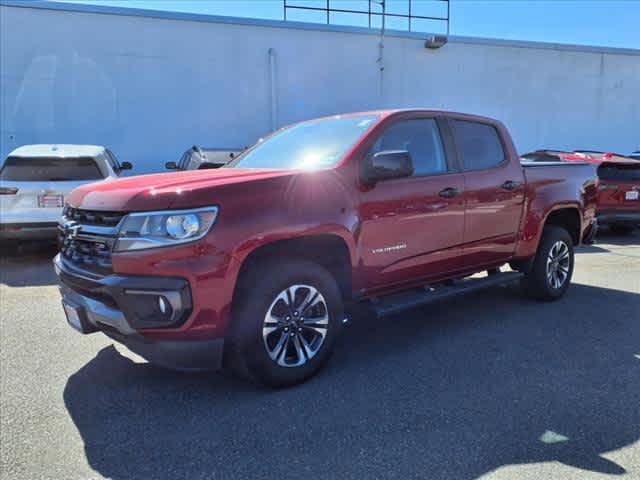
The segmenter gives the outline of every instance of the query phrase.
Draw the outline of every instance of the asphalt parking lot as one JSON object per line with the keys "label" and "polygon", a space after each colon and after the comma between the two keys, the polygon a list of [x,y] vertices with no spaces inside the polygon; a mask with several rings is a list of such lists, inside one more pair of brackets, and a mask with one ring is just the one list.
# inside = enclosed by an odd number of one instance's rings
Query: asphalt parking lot
{"label": "asphalt parking lot", "polygon": [[81,336],[66,326],[50,261],[53,250],[28,250],[18,253],[5,246],[0,261],[1,475],[3,479],[202,479],[299,478],[543,479],[591,479],[626,474],[625,478],[640,478],[640,234],[623,238],[604,233],[596,245],[579,249],[573,285],[565,298],[550,305],[522,299],[514,287],[502,287],[441,303],[382,320],[359,319],[346,332],[328,368],[306,384],[287,390],[269,391],[216,374],[175,374],[120,354],[111,340],[100,334]]}

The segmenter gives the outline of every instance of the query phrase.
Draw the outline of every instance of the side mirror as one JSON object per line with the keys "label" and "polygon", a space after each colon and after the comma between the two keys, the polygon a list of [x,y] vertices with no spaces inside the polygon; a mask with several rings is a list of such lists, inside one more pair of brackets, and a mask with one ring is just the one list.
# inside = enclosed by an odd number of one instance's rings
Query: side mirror
{"label": "side mirror", "polygon": [[120,164],[120,170],[131,170],[133,167],[131,163],[127,161],[125,161]]}
{"label": "side mirror", "polygon": [[407,177],[411,176],[414,172],[413,164],[410,153],[405,150],[388,150],[375,153],[373,156],[368,157],[364,174],[364,178],[366,182],[372,184],[384,180]]}
{"label": "side mirror", "polygon": [[165,168],[171,170],[176,170],[178,167],[176,162],[174,161],[170,161],[165,163]]}

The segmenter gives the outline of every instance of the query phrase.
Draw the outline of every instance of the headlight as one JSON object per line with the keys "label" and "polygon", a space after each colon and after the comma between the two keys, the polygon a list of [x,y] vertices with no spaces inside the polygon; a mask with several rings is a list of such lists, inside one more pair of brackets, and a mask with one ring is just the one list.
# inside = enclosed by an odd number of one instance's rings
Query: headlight
{"label": "headlight", "polygon": [[207,207],[189,210],[174,210],[155,212],[146,212],[134,213],[126,215],[118,232],[118,239],[115,246],[114,251],[124,251],[146,249],[174,245],[198,240],[208,233],[215,221],[218,211],[218,207]]}

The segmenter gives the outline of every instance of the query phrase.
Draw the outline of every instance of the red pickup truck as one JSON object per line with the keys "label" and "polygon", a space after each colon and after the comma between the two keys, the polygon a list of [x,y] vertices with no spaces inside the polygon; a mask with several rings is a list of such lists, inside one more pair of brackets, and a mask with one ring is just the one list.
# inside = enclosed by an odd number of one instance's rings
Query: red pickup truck
{"label": "red pickup truck", "polygon": [[640,161],[631,157],[611,153],[591,151],[578,151],[538,150],[523,155],[522,158],[529,161],[544,161],[587,162],[596,166],[599,183],[598,189],[597,210],[598,226],[607,226],[613,231],[621,234],[630,233],[635,227],[640,225]]}
{"label": "red pickup truck", "polygon": [[574,267],[574,246],[580,244],[593,226],[597,188],[593,165],[556,162],[521,162],[502,123],[485,117],[430,110],[393,110],[340,115],[303,122],[275,132],[220,169],[139,176],[80,187],[71,193],[60,224],[60,251],[54,261],[61,287],[63,305],[69,324],[82,333],[101,331],[156,364],[182,369],[226,368],[273,387],[289,385],[308,379],[327,361],[350,307],[367,302],[376,315],[386,315],[453,295],[519,279],[531,297],[554,301],[567,291]]}

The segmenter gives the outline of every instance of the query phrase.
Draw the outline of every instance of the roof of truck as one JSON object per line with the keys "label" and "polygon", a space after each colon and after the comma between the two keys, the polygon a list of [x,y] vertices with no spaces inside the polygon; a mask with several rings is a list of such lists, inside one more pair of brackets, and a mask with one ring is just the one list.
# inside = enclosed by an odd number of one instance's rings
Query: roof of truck
{"label": "roof of truck", "polygon": [[322,119],[340,117],[348,117],[372,115],[384,118],[393,115],[407,113],[412,113],[427,114],[458,117],[466,120],[494,123],[500,123],[497,119],[481,115],[474,114],[428,107],[414,107],[410,108],[382,109],[365,111],[345,112],[311,118],[293,123],[304,123]]}
{"label": "roof of truck", "polygon": [[36,144],[32,145],[25,145],[17,148],[10,153],[9,156],[16,157],[95,157],[103,154],[105,150],[104,146],[88,145],[60,144]]}

